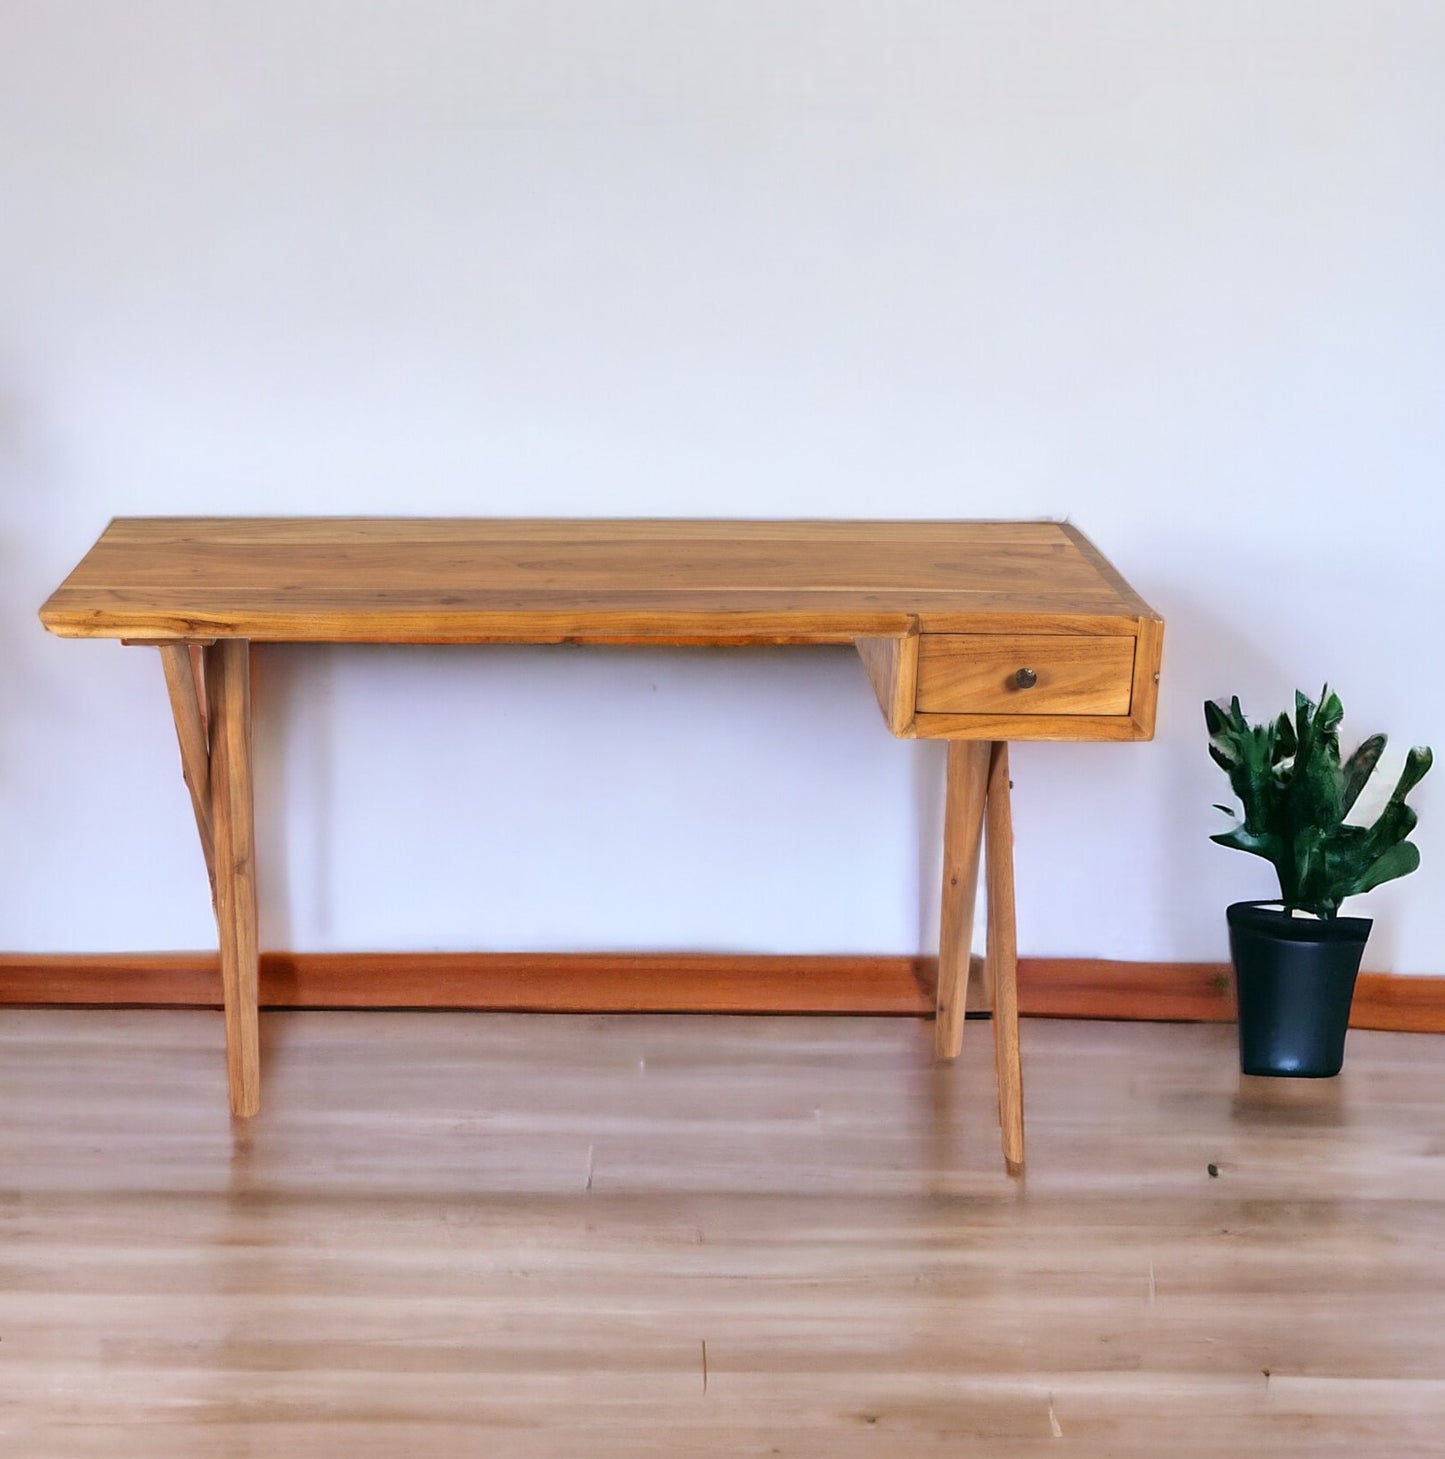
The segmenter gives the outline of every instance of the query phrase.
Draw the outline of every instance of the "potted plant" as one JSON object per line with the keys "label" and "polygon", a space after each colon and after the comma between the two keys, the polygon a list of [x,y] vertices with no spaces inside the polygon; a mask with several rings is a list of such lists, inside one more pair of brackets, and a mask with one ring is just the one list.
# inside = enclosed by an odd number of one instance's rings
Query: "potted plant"
{"label": "potted plant", "polygon": [[1385,735],[1372,735],[1342,764],[1339,745],[1342,702],[1325,686],[1318,706],[1297,691],[1293,719],[1285,712],[1272,722],[1249,724],[1235,696],[1227,710],[1218,702],[1204,704],[1210,755],[1226,773],[1243,809],[1243,819],[1211,840],[1271,860],[1279,878],[1279,901],[1236,903],[1227,909],[1238,1006],[1241,1067],[1247,1074],[1328,1077],[1339,1073],[1356,977],[1372,920],[1338,915],[1343,900],[1413,871],[1419,866],[1419,849],[1407,839],[1418,819],[1404,799],[1431,767],[1432,753],[1428,747],[1413,747],[1387,803],[1369,826],[1348,820],[1386,745]]}

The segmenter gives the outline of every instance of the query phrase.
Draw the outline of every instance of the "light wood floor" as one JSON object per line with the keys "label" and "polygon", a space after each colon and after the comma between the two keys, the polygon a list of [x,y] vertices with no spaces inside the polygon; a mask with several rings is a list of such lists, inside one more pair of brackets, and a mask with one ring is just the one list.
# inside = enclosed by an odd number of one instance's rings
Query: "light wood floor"
{"label": "light wood floor", "polygon": [[906,1020],[286,1013],[263,1017],[266,1109],[234,1130],[226,1112],[220,1017],[202,1012],[0,1011],[0,1454],[18,1459],[466,1456],[951,1456],[1434,1455],[1445,1453],[1445,1038],[1354,1032],[1337,1082],[1240,1081],[1228,1027],[1025,1022],[1030,1171],[1013,1182],[1000,1169],[988,1025],[969,1023],[961,1067],[933,1066],[930,1025]]}

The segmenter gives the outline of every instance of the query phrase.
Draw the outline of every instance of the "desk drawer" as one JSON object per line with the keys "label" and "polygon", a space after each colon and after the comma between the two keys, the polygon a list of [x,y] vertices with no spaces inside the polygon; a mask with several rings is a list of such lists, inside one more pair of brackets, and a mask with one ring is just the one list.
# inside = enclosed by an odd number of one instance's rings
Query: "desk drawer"
{"label": "desk drawer", "polygon": [[1130,710],[1135,638],[1127,636],[924,634],[919,641],[916,704],[918,713],[1040,715],[1127,715]]}

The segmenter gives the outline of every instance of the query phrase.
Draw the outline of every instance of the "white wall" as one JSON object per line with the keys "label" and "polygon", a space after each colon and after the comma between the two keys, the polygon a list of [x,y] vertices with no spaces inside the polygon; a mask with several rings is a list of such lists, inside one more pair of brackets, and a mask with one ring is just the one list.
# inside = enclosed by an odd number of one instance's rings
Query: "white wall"
{"label": "white wall", "polygon": [[[1026,952],[1172,959],[1223,956],[1222,905],[1271,891],[1268,867],[1209,845],[1225,784],[1205,759],[1199,701],[1235,690],[1260,714],[1328,677],[1345,698],[1349,733],[1445,742],[1439,487],[1445,462],[1445,7],[1437,3],[1042,3],[779,0],[64,4],[0,3],[0,949],[205,947],[214,931],[154,654],[45,636],[34,611],[112,515],[146,513],[1071,516],[1169,620],[1159,739],[1151,746],[1020,747],[1016,755],[1021,941]],[[265,944],[293,948],[710,948],[913,951],[935,940],[940,749],[891,741],[849,653],[269,650],[257,665]],[[1422,872],[1356,906],[1378,916],[1375,967],[1444,973],[1445,803],[1425,782]]]}

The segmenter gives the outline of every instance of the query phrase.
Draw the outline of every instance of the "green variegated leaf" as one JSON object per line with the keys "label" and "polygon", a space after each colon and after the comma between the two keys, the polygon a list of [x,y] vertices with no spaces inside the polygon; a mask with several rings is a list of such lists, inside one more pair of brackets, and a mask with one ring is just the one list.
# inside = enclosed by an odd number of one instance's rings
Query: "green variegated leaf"
{"label": "green variegated leaf", "polygon": [[1406,762],[1391,798],[1400,802],[1420,782],[1433,764],[1433,752],[1429,747],[1415,746],[1407,754]]}
{"label": "green variegated leaf", "polygon": [[1348,890],[1346,895],[1364,893],[1386,882],[1406,875],[1416,870],[1421,862],[1418,846],[1410,842],[1402,842],[1389,848],[1365,871]]}
{"label": "green variegated leaf", "polygon": [[1343,718],[1343,707],[1338,696],[1329,690],[1327,685],[1321,690],[1321,700],[1316,715],[1316,725],[1318,732],[1335,734]]}
{"label": "green variegated leaf", "polygon": [[1354,805],[1374,771],[1387,743],[1387,737],[1381,733],[1365,739],[1344,764],[1344,787],[1342,799],[1342,812],[1347,815]]}
{"label": "green variegated leaf", "polygon": [[1259,856],[1272,861],[1277,861],[1280,849],[1277,838],[1270,835],[1255,835],[1240,825],[1214,835],[1209,838],[1218,844]]}
{"label": "green variegated leaf", "polygon": [[1276,734],[1277,762],[1294,757],[1298,748],[1298,741],[1294,726],[1288,714],[1281,713],[1276,722]]}
{"label": "green variegated leaf", "polygon": [[1229,755],[1215,744],[1211,744],[1208,748],[1209,755],[1218,765],[1228,773],[1238,764],[1238,760]]}

